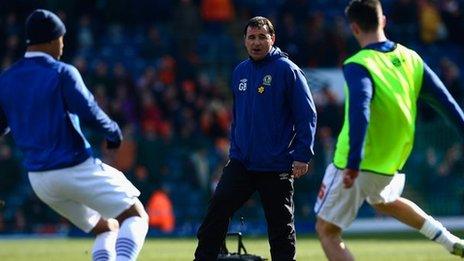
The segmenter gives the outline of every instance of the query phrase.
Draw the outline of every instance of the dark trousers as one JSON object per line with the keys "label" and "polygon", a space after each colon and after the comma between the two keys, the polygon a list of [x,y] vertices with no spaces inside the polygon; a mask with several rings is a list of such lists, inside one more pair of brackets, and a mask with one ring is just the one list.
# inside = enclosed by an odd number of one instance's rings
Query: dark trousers
{"label": "dark trousers", "polygon": [[295,249],[296,237],[294,225],[293,178],[289,173],[273,172],[257,172],[247,171],[241,162],[232,159],[223,169],[223,173],[208,207],[207,213],[198,231],[197,236],[199,241],[195,254],[195,260],[203,261],[216,260],[222,243],[225,239],[231,217],[252,195],[256,190],[259,194],[267,222],[268,234],[269,239],[271,256],[273,261],[282,261],[295,260]]}

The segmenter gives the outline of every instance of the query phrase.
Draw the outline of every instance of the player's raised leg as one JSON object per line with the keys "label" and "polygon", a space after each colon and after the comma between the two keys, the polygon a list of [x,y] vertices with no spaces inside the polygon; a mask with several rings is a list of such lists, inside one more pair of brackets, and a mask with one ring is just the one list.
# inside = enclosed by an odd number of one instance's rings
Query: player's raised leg
{"label": "player's raised leg", "polygon": [[455,255],[462,256],[464,255],[464,246],[462,242],[459,238],[452,234],[438,221],[424,212],[422,209],[413,202],[402,197],[390,203],[378,204],[374,204],[373,207],[378,211],[392,216],[403,223],[417,229],[422,234],[443,246],[446,250]]}

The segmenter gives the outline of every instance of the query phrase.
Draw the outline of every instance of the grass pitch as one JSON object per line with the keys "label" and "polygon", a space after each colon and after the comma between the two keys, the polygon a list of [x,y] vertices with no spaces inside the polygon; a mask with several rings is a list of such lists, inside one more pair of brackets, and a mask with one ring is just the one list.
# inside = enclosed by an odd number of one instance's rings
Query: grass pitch
{"label": "grass pitch", "polygon": [[[449,260],[458,260],[459,258],[448,254],[440,245],[422,238],[414,237],[384,236],[380,237],[347,237],[346,242],[357,260],[413,261],[426,260],[432,261]],[[67,260],[65,261],[91,260],[92,239],[1,239],[0,244],[0,260],[5,261],[13,260],[18,261],[27,260],[40,261]],[[148,239],[138,259],[142,261],[149,260],[171,261],[182,260],[193,260],[193,253],[196,246],[196,239],[192,238],[179,239]],[[326,260],[319,243],[315,237],[299,237],[297,247],[297,260]],[[268,244],[266,238],[244,238],[245,246],[249,253],[257,254],[270,259]],[[236,244],[232,240],[228,245],[229,250],[235,250]]]}

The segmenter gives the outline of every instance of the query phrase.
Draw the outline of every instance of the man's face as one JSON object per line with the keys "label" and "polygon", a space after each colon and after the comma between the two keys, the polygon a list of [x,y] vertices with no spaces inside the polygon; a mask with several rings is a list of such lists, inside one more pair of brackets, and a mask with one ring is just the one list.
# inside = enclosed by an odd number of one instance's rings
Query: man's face
{"label": "man's face", "polygon": [[246,32],[245,39],[245,46],[249,55],[253,60],[258,61],[264,59],[271,49],[274,43],[275,39],[275,35],[271,35],[268,31],[267,25],[263,27],[248,27]]}

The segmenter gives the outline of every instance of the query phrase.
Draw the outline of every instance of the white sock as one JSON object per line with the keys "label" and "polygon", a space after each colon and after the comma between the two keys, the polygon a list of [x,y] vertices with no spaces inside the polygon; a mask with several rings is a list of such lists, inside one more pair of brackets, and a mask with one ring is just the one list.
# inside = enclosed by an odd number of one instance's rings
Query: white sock
{"label": "white sock", "polygon": [[420,230],[420,232],[428,238],[440,244],[444,247],[450,252],[453,250],[453,245],[460,240],[460,239],[449,232],[441,223],[429,215],[424,223],[424,224]]}
{"label": "white sock", "polygon": [[129,261],[136,260],[139,253],[143,245],[148,228],[148,223],[147,219],[137,216],[126,218],[120,226],[119,232],[116,243],[116,255],[117,253],[116,261]]}
{"label": "white sock", "polygon": [[118,233],[117,231],[108,231],[97,235],[93,246],[92,253],[92,260],[95,261],[111,261],[115,260],[116,254],[115,246]]}

